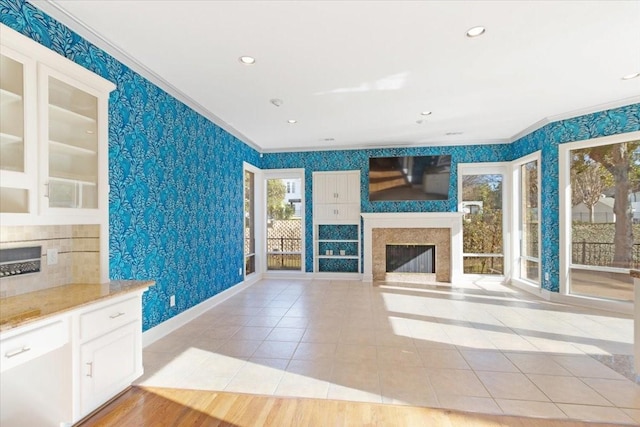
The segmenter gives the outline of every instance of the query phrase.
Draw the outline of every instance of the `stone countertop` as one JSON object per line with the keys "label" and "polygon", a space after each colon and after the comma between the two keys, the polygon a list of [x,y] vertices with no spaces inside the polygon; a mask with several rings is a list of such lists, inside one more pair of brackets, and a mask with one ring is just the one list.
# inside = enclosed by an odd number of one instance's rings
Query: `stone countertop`
{"label": "stone countertop", "polygon": [[634,269],[630,270],[630,274],[632,278],[640,279],[640,270],[632,270]]}
{"label": "stone countertop", "polygon": [[0,299],[0,332],[7,330],[51,316],[102,300],[153,286],[156,282],[149,280],[116,280],[103,284],[88,284],[76,283],[27,293]]}

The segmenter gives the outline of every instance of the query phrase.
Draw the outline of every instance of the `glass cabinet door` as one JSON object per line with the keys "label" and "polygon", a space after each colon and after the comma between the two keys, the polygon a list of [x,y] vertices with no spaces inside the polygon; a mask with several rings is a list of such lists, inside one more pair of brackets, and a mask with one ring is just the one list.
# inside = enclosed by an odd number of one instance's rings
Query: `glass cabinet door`
{"label": "glass cabinet door", "polygon": [[46,166],[48,174],[45,202],[49,208],[98,209],[98,177],[99,173],[98,144],[98,96],[51,75],[47,75],[46,85],[48,98],[46,107],[48,119],[46,123],[48,160]]}
{"label": "glass cabinet door", "polygon": [[0,213],[28,213],[32,208],[32,199],[34,184],[35,163],[29,157],[34,157],[35,153],[27,154],[33,141],[28,141],[25,130],[27,127],[25,122],[26,116],[25,112],[28,101],[25,96],[26,89],[25,82],[25,75],[32,64],[7,49],[3,49],[0,55]]}

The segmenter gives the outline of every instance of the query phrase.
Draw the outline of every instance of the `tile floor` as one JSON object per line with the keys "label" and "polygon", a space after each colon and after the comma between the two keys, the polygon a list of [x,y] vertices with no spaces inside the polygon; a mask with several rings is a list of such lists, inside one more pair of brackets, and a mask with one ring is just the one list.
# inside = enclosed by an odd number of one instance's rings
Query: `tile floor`
{"label": "tile floor", "polygon": [[640,424],[640,386],[604,363],[629,359],[632,354],[633,324],[630,316],[551,303],[515,289],[488,281],[458,286],[445,285],[367,284],[351,281],[263,280],[234,296],[144,350],[145,374],[137,384],[181,388],[242,392],[268,395],[322,398],[439,407],[479,412]]}

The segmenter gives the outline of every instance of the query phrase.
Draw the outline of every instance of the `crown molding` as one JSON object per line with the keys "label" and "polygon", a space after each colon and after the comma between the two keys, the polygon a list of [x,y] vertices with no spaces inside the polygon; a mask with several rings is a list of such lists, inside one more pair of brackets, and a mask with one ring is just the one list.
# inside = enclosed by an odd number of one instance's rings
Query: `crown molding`
{"label": "crown molding", "polygon": [[117,45],[108,40],[95,30],[69,13],[53,0],[27,0],[30,4],[44,12],[84,38],[89,42],[101,49],[172,96],[232,135],[260,153],[263,149],[241,132],[197,102],[140,62]]}
{"label": "crown molding", "polygon": [[583,108],[551,116],[546,117],[531,125],[509,138],[509,143],[513,143],[521,138],[538,130],[551,123],[569,119],[581,116],[635,104],[640,103],[640,95],[636,96]]}

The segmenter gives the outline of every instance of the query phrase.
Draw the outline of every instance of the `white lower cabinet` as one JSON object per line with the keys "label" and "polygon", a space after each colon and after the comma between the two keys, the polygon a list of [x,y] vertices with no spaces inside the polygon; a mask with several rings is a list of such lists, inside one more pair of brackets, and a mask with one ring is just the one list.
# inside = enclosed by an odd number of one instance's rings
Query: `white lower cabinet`
{"label": "white lower cabinet", "polygon": [[146,288],[90,304],[74,310],[5,331],[0,334],[0,368],[0,423],[1,427],[24,426],[67,426],[76,423],[125,389],[143,373],[141,320],[142,316],[142,294]]}
{"label": "white lower cabinet", "polygon": [[87,414],[94,410],[115,395],[130,385],[132,381],[142,373],[140,330],[140,322],[133,322],[86,343],[81,346],[80,370],[81,380],[81,408],[82,414]]}

